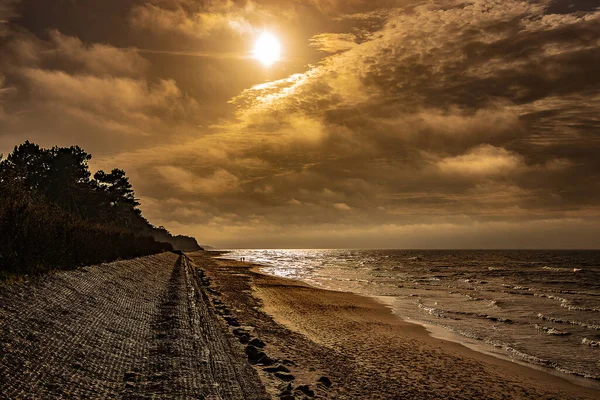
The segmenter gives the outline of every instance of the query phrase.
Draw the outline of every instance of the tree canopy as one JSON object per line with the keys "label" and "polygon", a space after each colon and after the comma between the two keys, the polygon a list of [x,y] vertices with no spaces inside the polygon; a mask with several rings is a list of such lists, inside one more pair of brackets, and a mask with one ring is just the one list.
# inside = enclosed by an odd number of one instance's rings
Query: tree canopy
{"label": "tree canopy", "polygon": [[194,238],[185,237],[174,237],[164,228],[156,228],[143,217],[139,208],[140,204],[124,170],[116,168],[108,172],[100,170],[92,176],[88,164],[93,156],[78,146],[43,148],[36,144],[27,141],[17,146],[5,159],[0,159],[0,185],[17,184],[24,189],[42,197],[49,203],[70,214],[92,223],[115,226],[138,235],[151,235],[157,240],[171,243],[179,250],[196,250],[200,249]]}

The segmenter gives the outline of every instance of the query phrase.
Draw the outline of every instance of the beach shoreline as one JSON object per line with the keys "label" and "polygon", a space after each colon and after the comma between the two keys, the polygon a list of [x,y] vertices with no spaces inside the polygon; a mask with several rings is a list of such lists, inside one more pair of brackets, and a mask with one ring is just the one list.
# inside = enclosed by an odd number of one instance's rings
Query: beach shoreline
{"label": "beach shoreline", "polygon": [[[525,398],[533,396],[539,398],[598,398],[600,393],[597,389],[584,386],[579,382],[538,369],[471,349],[446,337],[442,339],[433,335],[423,326],[412,321],[407,321],[392,313],[390,307],[380,300],[347,292],[337,292],[311,286],[303,282],[264,274],[260,265],[215,258],[215,264],[208,272],[221,290],[237,281],[245,281],[245,296],[255,298],[271,323],[296,334],[300,334],[305,340],[329,350],[334,349],[355,369],[353,382],[343,377],[338,392],[333,396],[324,392],[321,396],[333,398],[355,398],[364,394],[366,389],[372,398],[428,398],[440,396],[462,398],[474,397],[487,398]],[[321,373],[335,374],[336,369],[348,367],[330,365]],[[280,337],[275,338],[280,347],[295,347]],[[296,374],[315,380],[314,376],[297,370]],[[229,293],[224,295],[235,301],[236,294]],[[307,366],[306,370],[319,368]],[[239,301],[236,307],[244,307]],[[238,308],[241,314],[249,314]]]}
{"label": "beach shoreline", "polygon": [[[567,381],[575,385],[596,390],[600,390],[600,382],[592,379],[535,364],[520,360],[515,358],[511,358],[508,354],[500,351],[494,351],[492,346],[475,339],[464,336],[444,327],[401,316],[395,313],[391,304],[383,298],[388,296],[366,296],[373,298],[381,303],[384,307],[389,308],[392,313],[398,318],[402,319],[404,322],[414,324],[423,327],[431,338],[453,342],[465,347],[468,349],[481,354],[492,357],[551,375]],[[359,296],[362,294],[352,293]]]}

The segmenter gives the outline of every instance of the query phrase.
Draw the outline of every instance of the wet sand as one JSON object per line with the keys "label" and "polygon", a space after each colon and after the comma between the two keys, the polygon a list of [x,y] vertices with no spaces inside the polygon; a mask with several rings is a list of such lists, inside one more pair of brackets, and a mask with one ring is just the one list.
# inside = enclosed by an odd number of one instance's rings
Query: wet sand
{"label": "wet sand", "polygon": [[[600,391],[580,386],[547,373],[471,350],[460,344],[431,337],[424,327],[404,321],[391,313],[390,309],[374,299],[348,293],[318,289],[297,281],[265,275],[258,270],[258,266],[229,260],[209,260],[205,254],[191,254],[192,260],[204,270],[210,281],[210,295],[218,304],[224,316],[236,323],[229,329],[241,329],[267,344],[263,350],[276,365],[284,365],[288,376],[283,380],[265,366],[256,368],[269,392],[276,398],[305,398],[307,392],[318,397],[337,399],[483,399],[531,398],[536,399],[600,399]],[[332,382],[330,386],[317,382],[323,376]]]}

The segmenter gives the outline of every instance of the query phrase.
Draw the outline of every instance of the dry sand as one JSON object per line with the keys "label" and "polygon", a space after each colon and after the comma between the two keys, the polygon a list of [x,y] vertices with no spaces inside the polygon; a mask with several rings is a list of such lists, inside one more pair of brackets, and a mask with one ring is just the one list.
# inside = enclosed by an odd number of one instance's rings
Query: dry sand
{"label": "dry sand", "polygon": [[[210,295],[226,319],[232,321],[238,335],[246,332],[266,343],[264,351],[270,358],[277,360],[290,372],[279,376],[294,380],[288,383],[271,373],[259,370],[262,379],[270,393],[276,398],[304,398],[313,391],[316,397],[336,399],[547,399],[600,399],[600,391],[579,386],[547,373],[476,352],[456,343],[432,338],[423,327],[406,322],[392,314],[390,310],[373,299],[352,294],[318,289],[297,281],[260,274],[256,265],[227,260],[209,260],[206,254],[195,253],[191,255],[196,264],[201,265],[210,281]],[[323,375],[332,381],[331,388],[317,382]],[[241,342],[247,342],[248,337],[241,337]],[[295,389],[300,386],[304,393]]]}

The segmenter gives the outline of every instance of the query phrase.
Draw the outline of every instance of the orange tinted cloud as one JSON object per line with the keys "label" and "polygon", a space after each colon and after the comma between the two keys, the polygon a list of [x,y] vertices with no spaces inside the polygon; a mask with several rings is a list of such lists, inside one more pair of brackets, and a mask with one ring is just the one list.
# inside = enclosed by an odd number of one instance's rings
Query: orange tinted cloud
{"label": "orange tinted cloud", "polygon": [[[599,128],[600,80],[598,76],[600,13],[592,8],[562,8],[551,2],[506,1],[358,2],[325,1],[303,2],[251,1],[227,2],[164,1],[106,2],[106,10],[120,10],[102,21],[120,18],[125,36],[83,27],[61,17],[74,13],[84,19],[91,13],[68,8],[46,25],[27,17],[27,9],[40,0],[23,0],[21,20],[8,12],[0,32],[0,148],[4,153],[21,140],[32,139],[45,145],[78,143],[95,155],[91,165],[104,168],[121,167],[127,171],[150,220],[216,245],[269,246],[424,246],[434,242],[446,247],[509,246],[508,235],[532,246],[539,244],[545,229],[552,229],[552,246],[574,232],[581,243],[592,243],[600,193]],[[287,50],[291,57],[269,72],[245,57],[253,32],[271,22],[296,43]],[[218,51],[232,57],[189,57]]]}

